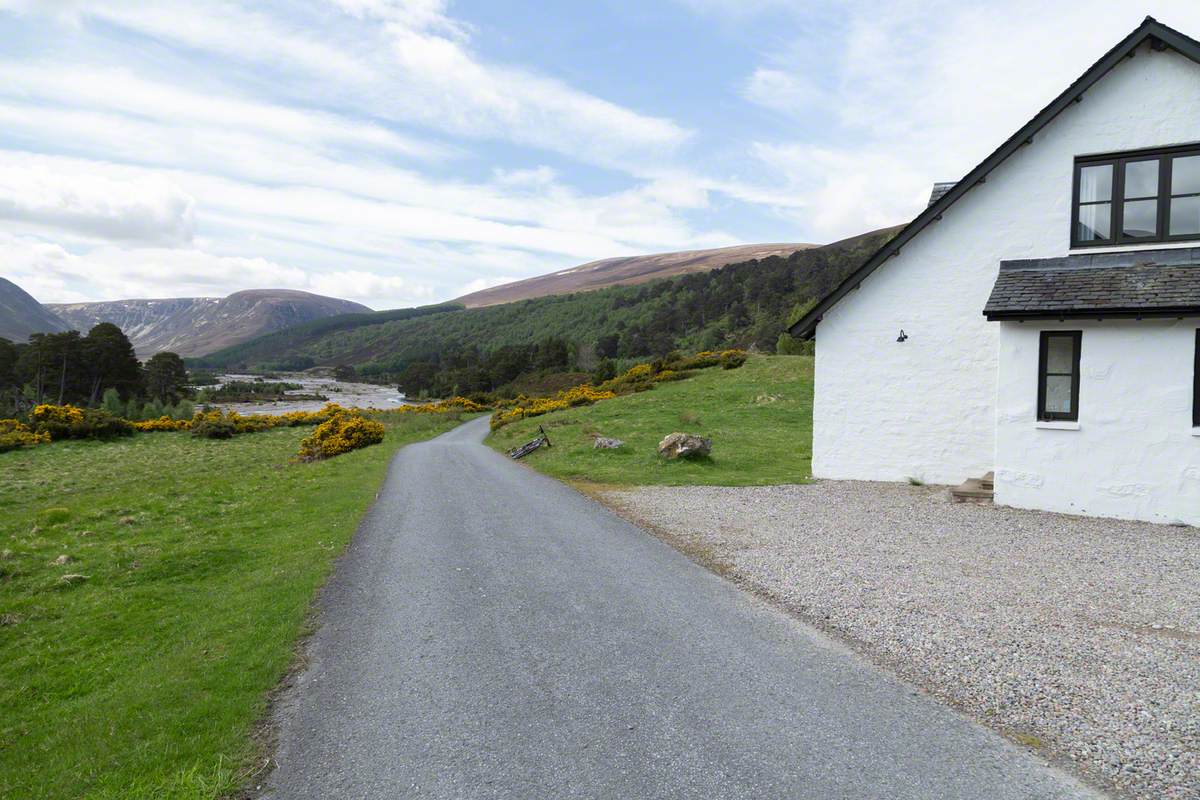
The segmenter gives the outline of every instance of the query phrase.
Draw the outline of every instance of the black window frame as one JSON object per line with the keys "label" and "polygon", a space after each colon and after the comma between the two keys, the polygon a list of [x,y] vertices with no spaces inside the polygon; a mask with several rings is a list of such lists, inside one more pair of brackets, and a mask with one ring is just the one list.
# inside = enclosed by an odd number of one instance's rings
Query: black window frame
{"label": "black window frame", "polygon": [[1194,360],[1193,391],[1193,427],[1200,428],[1200,329],[1196,330],[1196,342]]}
{"label": "black window frame", "polygon": [[[1039,351],[1037,400],[1037,418],[1039,422],[1079,422],[1080,369],[1082,342],[1082,330],[1061,331],[1057,330],[1045,330],[1040,332]],[[1071,409],[1068,413],[1046,411],[1046,378],[1052,374],[1047,372],[1049,340],[1054,337],[1071,337],[1073,345],[1072,372],[1068,374],[1072,377],[1071,392]],[[1055,376],[1064,376],[1069,373],[1051,373]]]}
{"label": "black window frame", "polygon": [[[1200,156],[1200,143],[1128,151],[1100,155],[1078,156],[1074,160],[1070,231],[1070,248],[1107,247],[1121,245],[1191,241],[1200,241],[1200,233],[1171,235],[1169,218],[1172,195],[1171,176],[1172,158],[1192,156]],[[1157,160],[1159,164],[1156,215],[1156,231],[1154,236],[1124,236],[1124,204],[1144,198],[1124,198],[1125,168],[1126,163]],[[1080,184],[1082,168],[1110,165],[1113,171],[1112,175],[1110,205],[1110,234],[1107,239],[1083,240],[1079,239]],[[1200,196],[1200,193],[1187,193],[1177,197]]]}

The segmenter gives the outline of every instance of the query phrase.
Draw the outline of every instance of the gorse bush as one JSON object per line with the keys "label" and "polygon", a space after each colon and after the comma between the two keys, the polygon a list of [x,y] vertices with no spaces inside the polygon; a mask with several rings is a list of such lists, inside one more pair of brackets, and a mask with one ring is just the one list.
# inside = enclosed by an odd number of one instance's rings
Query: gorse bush
{"label": "gorse bush", "polygon": [[456,396],[448,399],[436,402],[401,406],[383,413],[405,414],[412,413],[447,413],[451,412],[468,413],[487,411],[489,407],[465,397]]}
{"label": "gorse bush", "polygon": [[239,432],[237,421],[230,415],[225,415],[218,411],[204,414],[199,414],[190,422],[189,427],[192,436],[197,438],[218,439],[229,439]]}
{"label": "gorse bush", "polygon": [[597,389],[587,383],[559,393],[553,397],[532,399],[523,397],[503,404],[492,416],[490,425],[493,430],[517,420],[578,406],[589,405],[601,400],[610,399],[617,396],[614,391]]}
{"label": "gorse bush", "polygon": [[733,350],[727,350],[720,353],[720,364],[723,369],[734,369],[743,366],[747,359],[747,353],[743,351]]}
{"label": "gorse bush", "polygon": [[339,413],[345,413],[349,410],[335,403],[328,403],[321,410],[309,412],[298,411],[277,415],[243,415],[231,411],[227,412],[216,409],[196,413],[188,419],[177,419],[164,415],[157,418],[133,423],[135,429],[142,432],[192,431],[196,436],[204,438],[229,438],[224,432],[231,431],[230,435],[258,432],[281,427],[293,427],[319,424]]}
{"label": "gorse bush", "polygon": [[519,397],[515,400],[498,402],[490,422],[491,429],[495,430],[515,421],[581,405],[587,405],[624,394],[651,390],[656,383],[681,380],[690,377],[692,370],[721,366],[729,370],[741,366],[746,362],[747,352],[740,350],[719,351],[703,351],[687,357],[674,354],[650,363],[637,364],[596,387],[586,384],[561,392],[554,396],[534,399]]}
{"label": "gorse bush", "polygon": [[165,415],[155,419],[138,421],[133,423],[135,430],[142,432],[169,432],[190,430],[192,426],[192,420],[179,420]]}
{"label": "gorse bush", "polygon": [[35,432],[25,425],[14,419],[2,419],[0,423],[0,453],[21,448],[49,443],[51,439],[49,432]]}
{"label": "gorse bush", "polygon": [[348,452],[382,442],[385,435],[385,428],[382,423],[369,419],[357,413],[346,412],[336,414],[318,426],[311,435],[301,441],[299,456],[302,461],[311,461],[329,458]]}
{"label": "gorse bush", "polygon": [[132,435],[135,429],[132,423],[114,416],[101,409],[83,409],[70,405],[59,406],[43,404],[35,407],[30,414],[30,425],[33,431],[39,433],[47,433],[53,441],[69,439],[105,439]]}
{"label": "gorse bush", "polygon": [[[173,408],[159,404],[160,410],[173,412],[135,421],[118,418],[101,409],[84,409],[73,406],[40,405],[32,411],[30,426],[26,427],[14,420],[0,420],[0,424],[11,423],[21,428],[0,428],[0,435],[6,436],[7,449],[54,440],[89,438],[108,438],[140,432],[177,432],[190,431],[196,438],[229,439],[236,435],[264,431],[277,428],[320,425],[339,415],[363,415],[335,403],[328,403],[318,411],[297,411],[276,415],[242,415],[235,412],[216,409],[190,413],[187,417],[179,417],[180,410],[192,411],[193,406],[185,399]],[[454,397],[437,403],[407,406],[392,410],[370,412],[374,414],[456,414],[486,411],[487,407],[465,397]]]}

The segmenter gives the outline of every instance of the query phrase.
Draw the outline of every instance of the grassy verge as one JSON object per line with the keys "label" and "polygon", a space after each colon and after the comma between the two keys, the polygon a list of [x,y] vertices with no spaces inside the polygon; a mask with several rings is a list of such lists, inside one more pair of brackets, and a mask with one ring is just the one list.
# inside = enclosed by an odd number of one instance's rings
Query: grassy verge
{"label": "grassy verge", "polygon": [[155,433],[110,443],[64,442],[0,455],[0,798],[215,798],[236,788],[252,766],[257,749],[252,737],[270,691],[286,671],[312,599],[376,493],[392,454],[405,443],[433,436],[457,423],[441,415],[409,415],[389,420],[385,443],[314,464],[289,464],[308,428],[285,428],[218,441],[192,439],[187,433]]}
{"label": "grassy verge", "polygon": [[[752,356],[743,367],[734,370],[706,369],[687,380],[660,384],[651,391],[603,401],[590,406],[561,411],[507,425],[489,436],[488,444],[502,451],[533,438],[540,423],[552,439],[551,449],[540,448],[523,462],[557,478],[609,484],[710,485],[758,485],[801,482],[811,475],[812,391],[812,357],[788,356]],[[714,439],[712,457],[697,461],[667,461],[657,455],[656,446],[667,434],[680,430]],[[617,450],[596,450],[591,446],[594,433],[621,439],[626,444]]]}

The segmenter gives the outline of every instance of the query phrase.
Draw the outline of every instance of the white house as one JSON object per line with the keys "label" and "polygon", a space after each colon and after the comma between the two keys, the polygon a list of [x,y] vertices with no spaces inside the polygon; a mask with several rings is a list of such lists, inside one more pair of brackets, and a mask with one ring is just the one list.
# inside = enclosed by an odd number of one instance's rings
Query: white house
{"label": "white house", "polygon": [[813,471],[818,478],[954,483],[994,471],[994,500],[1000,504],[1065,512],[1200,525],[1200,43],[1149,17],[1038,115],[939,198],[792,328],[793,334],[816,338]]}

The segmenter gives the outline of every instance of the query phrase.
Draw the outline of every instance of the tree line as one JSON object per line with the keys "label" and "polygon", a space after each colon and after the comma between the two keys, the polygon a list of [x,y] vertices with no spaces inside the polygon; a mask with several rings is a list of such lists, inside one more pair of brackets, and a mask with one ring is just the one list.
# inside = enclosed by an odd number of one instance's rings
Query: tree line
{"label": "tree line", "polygon": [[150,402],[162,407],[178,404],[188,396],[188,374],[183,360],[176,353],[160,352],[142,364],[129,339],[119,327],[111,323],[99,323],[85,335],[77,331],[32,334],[27,343],[15,343],[0,337],[0,413],[21,413],[38,404],[69,404],[87,407],[114,407],[115,403]]}
{"label": "tree line", "polygon": [[[780,257],[736,263],[718,269],[632,286],[616,286],[589,292],[545,297],[474,309],[435,307],[423,315],[412,314],[379,322],[355,318],[353,326],[326,322],[322,331],[290,331],[258,339],[202,359],[208,367],[224,369],[285,369],[323,364],[353,364],[364,379],[397,383],[406,394],[442,396],[500,389],[517,377],[558,369],[602,374],[612,366],[659,358],[675,350],[687,352],[733,348],[794,354],[806,346],[783,333],[786,327],[896,233],[885,230]],[[547,359],[551,346],[558,355]]]}

